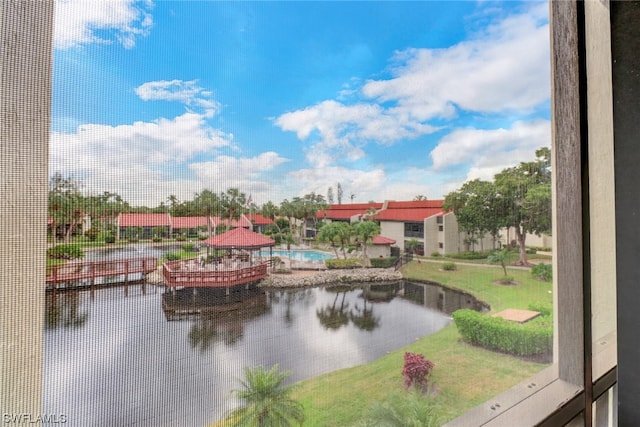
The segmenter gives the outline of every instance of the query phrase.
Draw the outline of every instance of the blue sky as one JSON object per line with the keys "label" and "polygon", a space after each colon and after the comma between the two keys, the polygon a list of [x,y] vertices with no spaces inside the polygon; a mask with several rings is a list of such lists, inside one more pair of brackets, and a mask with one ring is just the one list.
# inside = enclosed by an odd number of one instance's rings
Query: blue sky
{"label": "blue sky", "polygon": [[314,192],[327,195],[327,189],[341,183],[345,196],[357,202],[412,199],[418,194],[438,199],[470,178],[490,179],[501,169],[533,158],[535,149],[550,145],[550,92],[548,8],[547,2],[431,1],[256,2],[172,1],[97,1],[58,0],[56,7],[50,170],[80,180],[86,193],[116,192],[134,205],[156,206],[172,194],[185,201],[204,188],[219,192],[235,186],[261,204]]}

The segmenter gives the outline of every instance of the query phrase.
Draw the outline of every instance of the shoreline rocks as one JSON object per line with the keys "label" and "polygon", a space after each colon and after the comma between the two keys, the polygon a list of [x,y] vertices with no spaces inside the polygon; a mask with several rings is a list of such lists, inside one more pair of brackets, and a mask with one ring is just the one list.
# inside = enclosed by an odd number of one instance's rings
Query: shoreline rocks
{"label": "shoreline rocks", "polygon": [[337,283],[383,282],[388,281],[400,280],[402,277],[402,273],[393,269],[371,268],[360,268],[356,269],[327,270],[305,274],[272,274],[267,278],[262,280],[258,286],[265,288],[295,288],[314,287]]}

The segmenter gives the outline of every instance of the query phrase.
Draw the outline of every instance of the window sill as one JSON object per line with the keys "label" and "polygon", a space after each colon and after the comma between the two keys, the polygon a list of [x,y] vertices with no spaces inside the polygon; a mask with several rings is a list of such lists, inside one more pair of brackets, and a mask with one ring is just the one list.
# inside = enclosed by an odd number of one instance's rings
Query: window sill
{"label": "window sill", "polygon": [[447,427],[460,427],[477,426],[498,427],[502,426],[512,427],[515,421],[519,420],[518,424],[523,421],[528,425],[535,425],[543,420],[552,412],[551,408],[560,408],[582,391],[583,388],[559,379],[556,366],[552,366],[469,411],[445,425]]}

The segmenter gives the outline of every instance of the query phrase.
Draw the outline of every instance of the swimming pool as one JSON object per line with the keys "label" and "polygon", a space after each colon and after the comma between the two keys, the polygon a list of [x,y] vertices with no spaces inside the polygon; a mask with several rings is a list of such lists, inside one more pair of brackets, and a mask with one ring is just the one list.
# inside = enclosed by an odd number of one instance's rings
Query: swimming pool
{"label": "swimming pool", "polygon": [[[273,256],[282,257],[287,257],[293,260],[300,261],[323,261],[327,259],[335,258],[334,254],[319,251],[315,250],[273,250],[272,252]],[[269,250],[260,250],[260,256],[265,257],[269,257]]]}

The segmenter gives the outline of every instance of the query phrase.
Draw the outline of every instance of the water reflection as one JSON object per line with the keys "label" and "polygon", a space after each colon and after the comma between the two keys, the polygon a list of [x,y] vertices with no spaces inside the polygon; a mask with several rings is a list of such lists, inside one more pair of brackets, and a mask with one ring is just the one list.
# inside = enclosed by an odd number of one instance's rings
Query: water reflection
{"label": "water reflection", "polygon": [[[332,304],[328,305],[316,310],[316,314],[322,326],[326,329],[336,330],[348,324],[349,320],[349,314],[347,310],[349,303],[345,301],[347,292],[351,291],[351,287],[341,286],[336,286],[332,287],[327,287],[325,291],[336,294]],[[342,298],[339,306],[336,305],[340,295]]]}
{"label": "water reflection", "polygon": [[170,293],[150,285],[135,285],[98,288],[93,290],[48,293],[45,338],[44,393],[43,411],[48,412],[61,411],[69,415],[69,426],[102,425],[205,425],[221,417],[232,405],[229,395],[244,367],[280,365],[283,370],[290,370],[294,381],[369,362],[443,328],[452,322],[448,314],[455,302],[460,307],[474,307],[468,295],[423,283],[397,282],[348,288],[341,286],[292,290],[269,290],[247,289],[226,295],[225,289],[185,289]]}
{"label": "water reflection", "polygon": [[188,336],[191,348],[204,352],[219,342],[232,346],[240,342],[244,335],[244,324],[269,312],[269,306],[265,292],[256,288],[244,289],[228,295],[225,289],[208,288],[202,289],[187,288],[174,291],[165,292],[162,296],[162,308],[167,321],[182,320],[193,320]]}
{"label": "water reflection", "polygon": [[46,299],[45,324],[46,329],[65,328],[78,328],[86,323],[89,314],[86,308],[81,308],[80,294],[76,291],[69,292],[46,292]]}
{"label": "water reflection", "polygon": [[418,303],[426,307],[434,308],[450,315],[456,310],[466,308],[484,312],[489,310],[489,307],[484,303],[478,300],[470,294],[444,287],[434,282],[420,282],[422,283],[404,281],[403,297],[407,299]]}
{"label": "water reflection", "polygon": [[306,308],[315,302],[313,289],[309,288],[297,289],[288,290],[270,291],[267,293],[272,304],[283,304],[285,308],[283,316],[286,328],[292,327],[295,323],[296,318],[295,314],[296,312],[295,307],[302,307]]}

